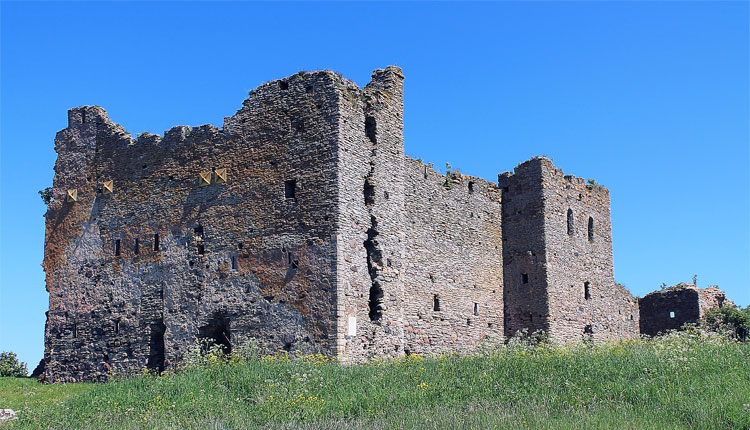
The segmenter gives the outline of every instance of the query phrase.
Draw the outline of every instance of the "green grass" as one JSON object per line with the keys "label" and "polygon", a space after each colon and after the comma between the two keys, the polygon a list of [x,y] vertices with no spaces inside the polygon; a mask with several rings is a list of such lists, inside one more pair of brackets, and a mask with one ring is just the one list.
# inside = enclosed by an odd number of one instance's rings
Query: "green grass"
{"label": "green grass", "polygon": [[537,428],[587,429],[591,428],[704,429],[750,429],[750,346],[692,333],[685,333],[648,341],[636,341],[587,347],[582,345],[566,348],[517,346],[474,357],[447,356],[422,359],[418,357],[348,366],[312,359],[291,362],[278,357],[233,364],[216,363],[159,377],[147,375],[100,384],[72,384],[48,387],[22,379],[0,378],[0,407],[18,408],[20,419],[11,428],[429,428]]}

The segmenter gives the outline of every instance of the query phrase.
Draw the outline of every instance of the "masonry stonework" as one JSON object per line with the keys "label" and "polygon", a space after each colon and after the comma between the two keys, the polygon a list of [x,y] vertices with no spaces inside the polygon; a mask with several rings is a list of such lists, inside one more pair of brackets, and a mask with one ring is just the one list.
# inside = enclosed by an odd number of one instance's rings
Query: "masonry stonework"
{"label": "masonry stonework", "polygon": [[371,82],[362,88],[332,72],[301,73],[259,86],[222,128],[177,126],[159,135],[130,136],[98,106],[70,109],[67,128],[57,133],[53,201],[46,212],[45,268],[50,304],[45,331],[45,379],[50,382],[104,380],[114,374],[149,368],[159,371],[180,361],[190,344],[203,337],[229,350],[242,337],[254,337],[265,351],[319,352],[350,363],[375,357],[471,350],[487,339],[505,340],[520,330],[544,330],[559,341],[623,339],[638,335],[638,303],[625,288],[614,283],[608,189],[563,174],[548,158],[536,157],[499,176],[498,184],[454,172],[446,176],[403,154],[403,74],[397,66],[374,71]]}
{"label": "masonry stonework", "polygon": [[677,330],[687,323],[696,323],[705,316],[706,312],[712,308],[721,308],[725,306],[734,306],[733,302],[727,299],[724,292],[715,287],[700,289],[691,283],[681,283],[659,291],[655,291],[641,298],[639,302],[640,310],[640,332],[647,335],[652,336],[672,330]]}

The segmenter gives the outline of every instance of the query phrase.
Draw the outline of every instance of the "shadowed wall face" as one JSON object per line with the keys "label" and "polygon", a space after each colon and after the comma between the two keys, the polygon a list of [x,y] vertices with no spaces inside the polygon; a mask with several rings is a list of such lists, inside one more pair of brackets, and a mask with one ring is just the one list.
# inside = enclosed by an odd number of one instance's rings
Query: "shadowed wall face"
{"label": "shadowed wall face", "polygon": [[[50,301],[45,337],[46,379],[50,381],[104,380],[114,372],[124,373],[146,367],[159,370],[178,362],[197,337],[211,338],[229,352],[233,343],[252,335],[266,351],[321,352],[335,355],[336,275],[337,134],[341,93],[335,82],[344,80],[329,72],[298,74],[257,88],[234,116],[227,118],[221,131],[211,126],[171,128],[164,136],[142,135],[136,140],[109,119],[102,108],[86,107],[70,110],[68,127],[57,134],[54,197],[46,215],[45,269]],[[76,200],[68,198],[68,190],[76,190]]]}

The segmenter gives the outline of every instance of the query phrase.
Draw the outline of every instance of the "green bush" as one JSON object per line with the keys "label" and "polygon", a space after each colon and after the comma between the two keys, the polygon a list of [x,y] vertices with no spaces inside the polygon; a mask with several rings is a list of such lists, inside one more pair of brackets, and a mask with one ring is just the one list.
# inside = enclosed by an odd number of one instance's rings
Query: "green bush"
{"label": "green bush", "polygon": [[728,331],[734,338],[743,342],[750,342],[750,304],[744,310],[736,306],[727,306],[720,308],[714,308],[708,311],[705,316],[704,321],[709,329],[719,331]]}
{"label": "green bush", "polygon": [[17,355],[13,352],[5,352],[0,353],[0,377],[26,377],[28,373],[26,362],[19,362]]}

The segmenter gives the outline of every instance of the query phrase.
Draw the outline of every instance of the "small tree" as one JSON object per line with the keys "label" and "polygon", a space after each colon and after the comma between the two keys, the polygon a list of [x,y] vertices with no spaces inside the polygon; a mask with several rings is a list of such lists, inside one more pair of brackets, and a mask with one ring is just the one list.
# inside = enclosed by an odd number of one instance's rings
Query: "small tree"
{"label": "small tree", "polygon": [[5,352],[0,353],[0,377],[26,377],[28,373],[26,362],[19,362],[17,355],[13,352]]}

